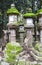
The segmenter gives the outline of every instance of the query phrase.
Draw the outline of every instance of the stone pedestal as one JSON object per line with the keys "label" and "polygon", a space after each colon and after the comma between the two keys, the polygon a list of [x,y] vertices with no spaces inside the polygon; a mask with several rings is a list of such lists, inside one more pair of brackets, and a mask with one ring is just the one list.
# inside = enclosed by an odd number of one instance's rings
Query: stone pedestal
{"label": "stone pedestal", "polygon": [[12,26],[8,25],[8,29],[10,33],[9,36],[9,42],[13,43],[16,42],[16,25],[10,25]]}
{"label": "stone pedestal", "polygon": [[24,29],[24,25],[20,24],[19,27],[19,29],[20,41],[21,46],[23,46],[24,40],[24,33],[25,33]]}
{"label": "stone pedestal", "polygon": [[27,27],[25,27],[26,33],[26,39],[27,39],[26,43],[30,45],[28,46],[31,46],[33,42],[33,37],[34,29],[33,31],[34,26],[33,24],[31,28],[31,26]]}

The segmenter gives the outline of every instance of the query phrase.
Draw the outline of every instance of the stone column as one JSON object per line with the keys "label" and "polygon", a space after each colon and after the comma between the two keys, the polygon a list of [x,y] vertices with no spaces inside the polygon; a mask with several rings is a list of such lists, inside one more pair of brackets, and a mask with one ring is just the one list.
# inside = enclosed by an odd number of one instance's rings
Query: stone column
{"label": "stone column", "polygon": [[16,42],[16,30],[15,29],[11,29],[10,31],[9,38],[9,42],[12,42],[10,43],[14,42],[13,43]]}
{"label": "stone column", "polygon": [[42,28],[40,31],[40,41],[42,44]]}
{"label": "stone column", "polygon": [[34,26],[33,24],[31,28],[31,26],[27,27],[25,27],[26,33],[26,39],[27,39],[26,43],[30,45],[28,46],[31,46],[33,42],[33,37],[34,29],[33,31]]}
{"label": "stone column", "polygon": [[24,32],[20,32],[20,43],[23,44],[24,38]]}
{"label": "stone column", "polygon": [[9,23],[8,27],[9,33],[10,31],[9,36],[9,42],[13,43],[16,42],[16,25],[13,26],[11,23],[11,27]]}
{"label": "stone column", "polygon": [[23,46],[24,40],[24,33],[25,33],[24,29],[24,25],[22,24],[19,25],[19,30],[20,38],[20,42],[21,46]]}
{"label": "stone column", "polygon": [[38,15],[38,19],[39,23],[38,21],[40,33],[40,43],[42,43],[42,9],[40,9]]}

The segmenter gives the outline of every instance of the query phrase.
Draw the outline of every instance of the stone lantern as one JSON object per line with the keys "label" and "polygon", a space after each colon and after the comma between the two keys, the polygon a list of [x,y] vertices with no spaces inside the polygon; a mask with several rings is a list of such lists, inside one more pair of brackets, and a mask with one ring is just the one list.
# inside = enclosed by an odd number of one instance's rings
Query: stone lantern
{"label": "stone lantern", "polygon": [[19,29],[20,39],[20,43],[22,47],[23,45],[24,39],[24,35],[25,31],[24,28],[24,24],[22,23],[20,24],[19,25]]}
{"label": "stone lantern", "polygon": [[34,19],[33,21],[35,14],[33,13],[27,13],[25,15],[24,13],[25,23],[24,27],[25,25],[26,35],[27,40],[28,38],[28,43],[31,43],[29,44],[33,43],[33,39],[34,29],[34,24],[33,23]]}
{"label": "stone lantern", "polygon": [[9,37],[9,42],[16,42],[16,31],[18,18],[19,13],[17,9],[16,9],[14,4],[11,4],[11,8],[9,10],[8,8],[7,14],[9,18],[9,21],[7,25],[8,27],[8,31],[10,32]]}
{"label": "stone lantern", "polygon": [[42,9],[41,9],[39,10],[38,11],[38,15],[37,13],[39,23],[37,24],[39,24],[40,36],[40,41],[42,44]]}

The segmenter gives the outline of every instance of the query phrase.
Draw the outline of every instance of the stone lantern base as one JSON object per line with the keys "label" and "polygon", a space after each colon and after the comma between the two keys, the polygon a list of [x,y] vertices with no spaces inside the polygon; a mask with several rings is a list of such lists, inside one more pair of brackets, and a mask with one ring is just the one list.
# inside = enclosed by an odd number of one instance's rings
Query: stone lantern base
{"label": "stone lantern base", "polygon": [[12,23],[8,23],[7,25],[8,27],[9,32],[10,30],[9,38],[9,42],[13,43],[16,42],[16,31],[17,25]]}

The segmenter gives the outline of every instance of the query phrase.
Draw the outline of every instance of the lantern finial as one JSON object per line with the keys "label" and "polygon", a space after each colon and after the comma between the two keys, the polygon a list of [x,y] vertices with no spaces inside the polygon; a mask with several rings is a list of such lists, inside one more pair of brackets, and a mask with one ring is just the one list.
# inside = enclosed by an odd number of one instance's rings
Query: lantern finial
{"label": "lantern finial", "polygon": [[15,4],[11,4],[11,8],[15,7]]}

